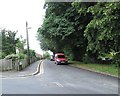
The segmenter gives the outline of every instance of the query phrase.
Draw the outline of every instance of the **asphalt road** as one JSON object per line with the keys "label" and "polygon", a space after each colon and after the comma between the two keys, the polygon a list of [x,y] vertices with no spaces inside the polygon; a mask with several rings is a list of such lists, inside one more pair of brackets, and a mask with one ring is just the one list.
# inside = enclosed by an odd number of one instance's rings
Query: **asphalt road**
{"label": "asphalt road", "polygon": [[76,68],[68,66],[69,65],[58,65],[54,64],[54,61],[44,60],[41,64],[40,69],[40,73],[36,75],[21,77],[8,78],[2,78],[2,94],[118,94],[118,80],[119,79],[108,76],[92,72],[81,69]]}

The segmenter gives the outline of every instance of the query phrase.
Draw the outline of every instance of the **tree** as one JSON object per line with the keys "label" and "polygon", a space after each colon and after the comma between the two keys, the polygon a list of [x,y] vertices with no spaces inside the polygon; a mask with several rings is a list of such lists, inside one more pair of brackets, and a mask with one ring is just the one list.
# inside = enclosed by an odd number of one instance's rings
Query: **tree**
{"label": "tree", "polygon": [[15,38],[17,31],[13,31],[13,32],[9,30],[3,29],[1,31],[0,29],[1,36],[0,37],[2,41],[2,45],[0,47],[1,51],[2,49],[2,54],[4,54],[2,58],[3,58],[7,55],[9,54],[16,53],[16,42],[17,42]]}
{"label": "tree", "polygon": [[[65,53],[75,60],[81,60],[82,58],[82,57],[86,51],[87,44],[87,40],[84,36],[84,31],[86,27],[86,26],[90,21],[92,18],[91,16],[92,14],[86,12],[86,15],[84,12],[78,13],[78,9],[75,7],[77,6],[75,2],[72,6],[71,2],[68,3],[47,3],[46,16],[46,17],[43,24],[41,28],[39,28],[38,32],[41,36],[43,39],[44,37],[43,41],[45,43],[40,43],[42,44],[42,46],[48,47],[51,51],[59,52],[63,52]],[[83,6],[86,7],[86,8],[91,5],[92,7],[93,3],[83,3],[80,5],[85,5]],[[80,3],[76,3],[79,5],[81,4]],[[59,10],[61,12],[58,12],[58,8]],[[78,7],[81,8],[83,11],[82,7]],[[46,41],[47,46],[45,44]]]}
{"label": "tree", "polygon": [[[67,43],[66,42],[66,37],[68,37],[74,30],[73,26],[72,28],[73,24],[71,22],[67,21],[67,20],[63,15],[64,12],[68,6],[66,7],[65,8],[66,3],[47,3],[48,7],[47,5],[46,13],[46,17],[42,26],[42,27],[38,29],[38,40],[42,41],[41,42],[42,49],[43,48],[45,48],[45,50],[48,49],[54,52],[63,51],[63,50]],[[58,10],[55,9],[59,6],[59,10],[61,13],[58,12]],[[39,39],[40,38],[42,39]]]}
{"label": "tree", "polygon": [[[30,49],[29,51],[30,57],[31,58],[36,57],[36,53],[35,50]],[[27,54],[27,49],[25,49],[24,52],[24,54]]]}
{"label": "tree", "polygon": [[43,55],[43,58],[49,58],[50,56],[49,52],[46,51]]}
{"label": "tree", "polygon": [[19,53],[24,53],[24,47],[26,43],[26,40],[22,38],[24,37],[20,36],[21,37],[17,38],[16,48],[19,50]]}
{"label": "tree", "polygon": [[119,16],[120,10],[120,2],[108,2],[100,3],[100,2],[98,3],[94,6],[90,7],[87,11],[92,13],[94,17],[91,21],[87,26],[85,32],[85,37],[87,37],[88,41],[88,48],[87,46],[88,51],[92,51],[90,52],[95,53],[97,54],[96,58],[97,57],[102,54],[109,54],[111,52],[119,52],[120,50],[120,46],[119,42],[120,38],[120,31],[119,33],[120,29],[119,30],[120,23],[117,21],[120,21],[120,14]]}
{"label": "tree", "polygon": [[82,60],[83,57],[86,52],[87,44],[87,38],[84,37],[84,31],[87,25],[92,19],[92,14],[88,13],[87,14],[87,10],[89,6],[93,6],[94,5],[93,1],[91,4],[91,2],[85,3],[76,2],[72,3],[72,5],[67,11],[65,15],[65,16],[67,19],[69,21],[73,23],[73,26],[75,30],[75,31],[68,37],[73,39],[68,40],[73,43],[69,43],[72,51],[71,53],[72,53],[74,61],[75,60]]}
{"label": "tree", "polygon": [[42,26],[38,30],[38,39],[41,43],[40,42],[41,47],[45,50],[50,50],[54,52],[63,52],[68,55],[71,59],[76,60],[82,60],[83,57],[84,61],[86,56],[86,60],[90,60],[95,62],[103,53],[107,56],[112,53],[119,53],[120,51],[120,46],[119,42],[120,38],[120,31],[119,27],[120,25],[118,21],[120,21],[120,15],[119,17],[120,9],[120,2],[72,2],[74,3],[68,2],[70,3],[61,2],[57,3],[53,2],[49,2],[45,3],[46,13],[44,21]]}

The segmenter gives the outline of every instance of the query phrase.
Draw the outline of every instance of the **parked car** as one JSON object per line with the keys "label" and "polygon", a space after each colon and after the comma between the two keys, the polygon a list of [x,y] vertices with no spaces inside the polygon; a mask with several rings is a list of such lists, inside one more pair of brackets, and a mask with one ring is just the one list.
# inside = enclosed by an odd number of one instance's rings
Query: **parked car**
{"label": "parked car", "polygon": [[67,59],[63,53],[56,53],[55,56],[54,61],[55,59],[55,64],[58,64],[56,65],[61,64],[68,64],[68,63]]}

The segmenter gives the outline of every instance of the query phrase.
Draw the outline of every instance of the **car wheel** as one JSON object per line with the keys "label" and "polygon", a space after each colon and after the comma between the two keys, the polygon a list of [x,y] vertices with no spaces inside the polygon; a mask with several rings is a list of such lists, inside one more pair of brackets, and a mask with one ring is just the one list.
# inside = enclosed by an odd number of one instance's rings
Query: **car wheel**
{"label": "car wheel", "polygon": [[64,64],[68,65],[68,62],[67,62]]}

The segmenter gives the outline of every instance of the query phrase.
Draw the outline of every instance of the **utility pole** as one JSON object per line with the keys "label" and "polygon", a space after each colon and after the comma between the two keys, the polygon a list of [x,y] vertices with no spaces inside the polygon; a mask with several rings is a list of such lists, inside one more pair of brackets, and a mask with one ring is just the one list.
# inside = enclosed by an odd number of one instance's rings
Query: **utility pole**
{"label": "utility pole", "polygon": [[29,43],[28,30],[28,22],[26,20],[26,29],[27,41],[27,62],[29,66],[30,64],[30,56],[29,47]]}

